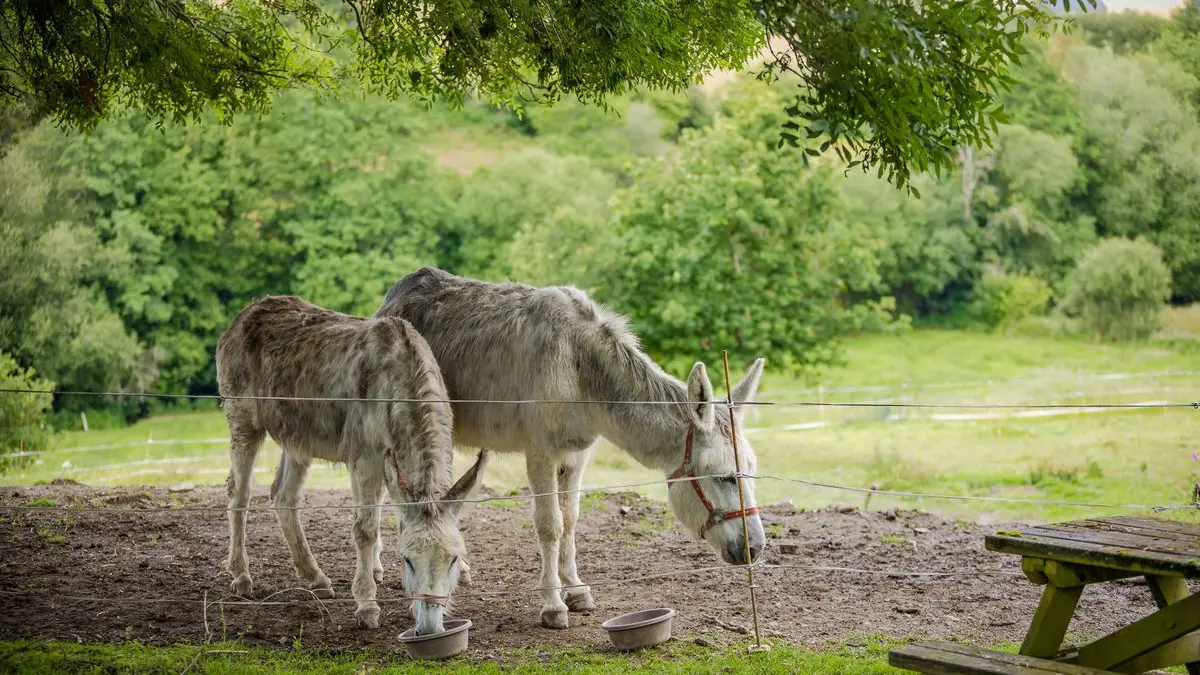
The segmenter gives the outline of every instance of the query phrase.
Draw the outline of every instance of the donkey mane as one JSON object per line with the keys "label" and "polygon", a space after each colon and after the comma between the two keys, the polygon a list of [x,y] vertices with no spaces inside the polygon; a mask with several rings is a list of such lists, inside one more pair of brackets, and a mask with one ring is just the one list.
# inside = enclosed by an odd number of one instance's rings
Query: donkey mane
{"label": "donkey mane", "polygon": [[[682,426],[687,424],[687,388],[683,382],[665,372],[643,351],[636,335],[629,328],[627,318],[600,304],[574,286],[537,287],[517,282],[482,282],[427,267],[411,273],[392,286],[375,316],[400,316],[408,319],[427,340],[436,332],[430,347],[446,352],[438,359],[445,362],[448,356],[463,357],[470,347],[508,343],[507,335],[526,334],[529,352],[551,360],[555,349],[567,344],[572,364],[553,364],[557,373],[565,365],[580,397],[595,401],[650,401],[677,402],[680,406],[658,406],[660,415],[665,409]],[[475,380],[449,382],[452,398],[476,398],[463,391],[464,386],[476,386]],[[638,406],[608,405],[609,411],[622,416],[638,410]],[[491,307],[502,303],[507,313],[497,314]],[[520,397],[547,392],[513,391]],[[471,302],[473,311],[462,310],[464,298]]]}
{"label": "donkey mane", "polygon": [[411,481],[412,495],[417,501],[428,502],[422,506],[429,511],[439,506],[433,502],[449,488],[453,477],[452,411],[449,403],[442,398],[446,391],[440,370],[431,367],[436,361],[426,344],[408,322],[397,322],[398,341],[409,357],[408,361],[411,365],[416,403],[401,404],[409,419],[407,423],[402,422],[394,415],[389,415],[393,438],[399,438],[399,434],[415,432],[415,445],[417,449],[415,473],[406,477]]}

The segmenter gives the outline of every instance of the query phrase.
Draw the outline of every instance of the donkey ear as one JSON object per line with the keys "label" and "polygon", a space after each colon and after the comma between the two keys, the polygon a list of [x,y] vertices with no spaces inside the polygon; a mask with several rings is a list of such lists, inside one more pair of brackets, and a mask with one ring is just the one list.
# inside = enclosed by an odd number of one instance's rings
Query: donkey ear
{"label": "donkey ear", "polygon": [[461,500],[469,498],[481,483],[483,472],[488,460],[488,453],[486,449],[481,449],[474,465],[465,473],[458,480],[445,495],[444,500],[448,502],[447,509],[452,513],[456,514],[464,504]]}
{"label": "donkey ear", "polygon": [[[740,404],[755,401],[762,377],[765,359],[759,358],[751,365],[743,379],[734,389],[732,393],[733,400],[735,404]],[[740,418],[742,411],[740,408],[737,412]]]}
{"label": "donkey ear", "polygon": [[699,431],[708,432],[713,428],[715,415],[713,403],[713,389],[703,362],[696,362],[688,378],[688,392],[689,410],[691,414],[693,423]]}

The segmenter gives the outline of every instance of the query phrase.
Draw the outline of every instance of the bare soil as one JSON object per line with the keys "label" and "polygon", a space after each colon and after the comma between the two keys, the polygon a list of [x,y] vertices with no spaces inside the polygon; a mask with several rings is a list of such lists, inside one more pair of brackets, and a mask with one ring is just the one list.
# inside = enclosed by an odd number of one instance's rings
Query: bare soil
{"label": "bare soil", "polygon": [[[412,625],[406,602],[383,603],[383,627],[374,631],[357,627],[349,588],[354,569],[349,510],[307,510],[303,518],[314,554],[334,584],[337,600],[318,602],[291,588],[297,585],[285,545],[272,512],[251,512],[247,539],[256,599],[297,600],[289,605],[218,606],[211,602],[230,597],[229,576],[222,568],[228,540],[223,488],[205,487],[176,493],[150,488],[96,488],[64,483],[4,491],[0,503],[106,507],[102,512],[0,511],[0,638],[35,638],[164,644],[236,639],[250,643],[340,651],[402,649],[395,636]],[[765,561],[782,565],[841,567],[875,571],[967,572],[950,577],[908,577],[850,571],[771,568],[756,570],[760,621],[765,636],[814,647],[875,634],[911,639],[952,637],[985,643],[1021,640],[1042,590],[1022,578],[1017,558],[984,551],[984,535],[996,529],[951,521],[918,511],[866,512],[847,507],[801,512],[783,504],[763,510],[770,539]],[[584,581],[623,580],[671,572],[677,576],[593,587],[597,610],[572,616],[569,630],[555,631],[539,627],[539,594],[520,590],[537,587],[538,556],[528,503],[473,506],[463,518],[474,585],[459,588],[450,615],[472,619],[472,658],[492,658],[504,649],[523,647],[609,649],[601,622],[620,613],[662,605],[676,609],[675,635],[702,634],[712,643],[746,642],[751,620],[745,572],[734,568],[685,575],[686,570],[721,565],[712,549],[684,533],[663,506],[628,493],[587,497],[578,532],[578,561]],[[1107,632],[1154,610],[1147,587],[1131,581],[1087,588],[1071,631],[1084,636]],[[394,557],[385,554],[380,600],[404,595]],[[305,505],[350,505],[348,493],[315,491],[305,494]],[[255,493],[253,505],[267,506],[267,495]],[[216,507],[209,512],[177,507]],[[143,512],[117,511],[130,508],[156,509]]]}

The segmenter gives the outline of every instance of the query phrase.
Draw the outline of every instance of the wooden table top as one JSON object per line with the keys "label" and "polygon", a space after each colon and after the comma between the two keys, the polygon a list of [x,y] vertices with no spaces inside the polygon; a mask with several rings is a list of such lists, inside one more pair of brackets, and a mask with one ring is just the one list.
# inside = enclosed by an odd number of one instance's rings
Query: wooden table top
{"label": "wooden table top", "polygon": [[1114,516],[1032,527],[1016,531],[1000,531],[985,538],[986,550],[1071,563],[1165,576],[1200,578],[1200,525],[1143,516]]}

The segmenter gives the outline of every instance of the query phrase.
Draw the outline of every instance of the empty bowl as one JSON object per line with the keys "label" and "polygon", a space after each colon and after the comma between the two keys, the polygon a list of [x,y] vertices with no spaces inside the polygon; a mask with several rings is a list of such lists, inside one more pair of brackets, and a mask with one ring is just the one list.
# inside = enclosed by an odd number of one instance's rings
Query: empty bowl
{"label": "empty bowl", "polygon": [[602,626],[607,632],[613,644],[618,650],[627,651],[653,646],[666,642],[671,637],[672,623],[675,611],[668,608],[656,608],[624,614],[605,621]]}
{"label": "empty bowl", "polygon": [[448,658],[466,651],[468,644],[469,629],[472,624],[470,620],[462,619],[444,621],[442,632],[428,635],[415,635],[416,627],[412,628],[400,634],[398,640],[406,645],[410,658],[426,660],[438,660]]}

